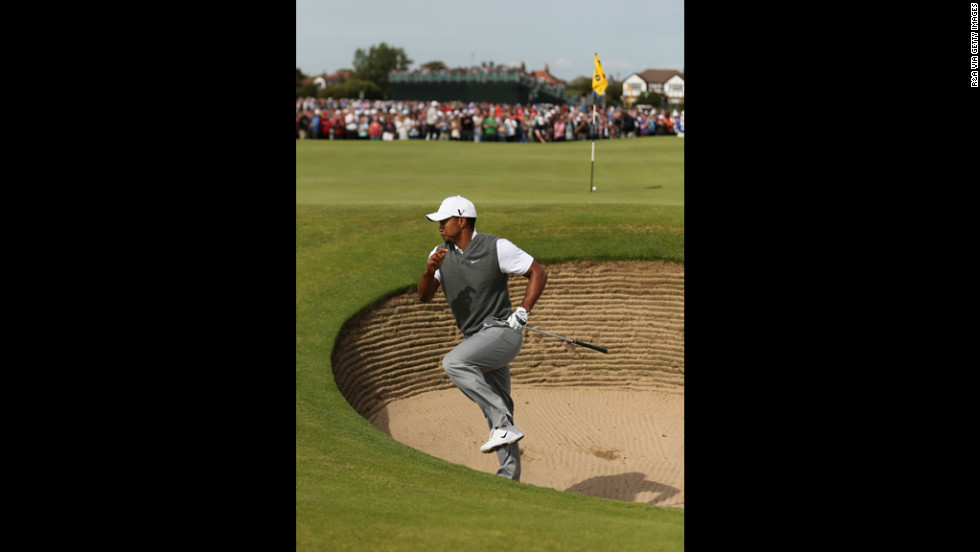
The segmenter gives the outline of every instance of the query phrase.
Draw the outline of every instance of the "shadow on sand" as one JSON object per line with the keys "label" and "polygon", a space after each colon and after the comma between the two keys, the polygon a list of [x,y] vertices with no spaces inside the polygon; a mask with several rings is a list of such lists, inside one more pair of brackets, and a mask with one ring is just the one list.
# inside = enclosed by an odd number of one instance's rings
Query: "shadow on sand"
{"label": "shadow on sand", "polygon": [[568,492],[572,492],[605,498],[635,502],[638,495],[645,492],[654,492],[657,496],[645,503],[656,505],[663,503],[680,492],[677,488],[646,480],[645,474],[634,472],[624,474],[594,477],[575,484],[564,490]]}

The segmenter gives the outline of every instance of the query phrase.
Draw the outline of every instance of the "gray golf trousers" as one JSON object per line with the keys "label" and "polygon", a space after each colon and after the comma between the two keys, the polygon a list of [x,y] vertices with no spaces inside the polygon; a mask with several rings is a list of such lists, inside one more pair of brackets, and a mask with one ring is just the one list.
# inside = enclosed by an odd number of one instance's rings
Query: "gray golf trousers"
{"label": "gray golf trousers", "polygon": [[[505,423],[514,424],[514,403],[510,394],[511,387],[509,363],[517,356],[523,344],[523,332],[506,327],[485,327],[462,342],[444,357],[443,366],[451,381],[469,398],[477,404],[484,414],[490,430]],[[496,474],[519,482],[521,469],[519,442],[496,451],[500,467]]]}

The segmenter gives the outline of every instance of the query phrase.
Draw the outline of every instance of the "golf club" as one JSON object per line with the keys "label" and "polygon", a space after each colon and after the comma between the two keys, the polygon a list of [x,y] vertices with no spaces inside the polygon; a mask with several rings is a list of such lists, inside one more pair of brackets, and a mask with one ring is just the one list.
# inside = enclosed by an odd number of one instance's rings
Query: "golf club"
{"label": "golf club", "polygon": [[[561,339],[570,343],[592,349],[604,353],[608,354],[608,348],[603,347],[587,343],[541,330],[528,326],[524,326],[525,329],[537,332]],[[484,322],[484,326],[508,326],[506,320],[500,320],[492,318],[487,318]]]}

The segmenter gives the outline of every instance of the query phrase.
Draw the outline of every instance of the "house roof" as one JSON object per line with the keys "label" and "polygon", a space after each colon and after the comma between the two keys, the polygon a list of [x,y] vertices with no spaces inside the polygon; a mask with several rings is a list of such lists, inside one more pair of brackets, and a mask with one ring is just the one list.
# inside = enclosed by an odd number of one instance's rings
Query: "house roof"
{"label": "house roof", "polygon": [[300,81],[303,84],[307,84],[316,80],[317,79],[322,79],[327,82],[345,80],[350,77],[350,72],[346,71],[342,72],[338,72],[330,74],[324,72],[320,74],[306,77]]}
{"label": "house roof", "polygon": [[660,69],[648,69],[638,74],[638,76],[648,83],[664,83],[672,77],[676,75],[683,79],[683,73],[673,69],[662,70]]}
{"label": "house roof", "polygon": [[550,74],[547,65],[543,71],[532,71],[531,73],[532,77],[538,79],[546,81],[555,84],[562,84],[565,82]]}

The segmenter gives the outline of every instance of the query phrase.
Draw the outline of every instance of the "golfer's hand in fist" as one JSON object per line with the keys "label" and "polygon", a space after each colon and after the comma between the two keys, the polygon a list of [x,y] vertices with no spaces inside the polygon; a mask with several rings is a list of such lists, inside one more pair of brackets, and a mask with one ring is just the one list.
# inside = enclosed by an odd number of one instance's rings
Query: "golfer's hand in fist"
{"label": "golfer's hand in fist", "polygon": [[440,268],[448,251],[446,248],[440,248],[427,260],[426,274],[430,276],[434,275],[435,271]]}
{"label": "golfer's hand in fist", "polygon": [[518,307],[510,316],[507,320],[507,324],[513,329],[521,331],[527,322],[528,316],[526,309],[522,307]]}

